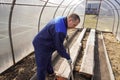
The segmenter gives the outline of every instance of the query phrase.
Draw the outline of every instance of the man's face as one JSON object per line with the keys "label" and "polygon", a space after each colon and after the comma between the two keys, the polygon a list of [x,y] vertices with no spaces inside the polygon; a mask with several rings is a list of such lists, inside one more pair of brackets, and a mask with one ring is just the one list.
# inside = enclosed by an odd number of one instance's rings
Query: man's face
{"label": "man's face", "polygon": [[68,20],[68,28],[71,29],[69,28],[74,28],[79,24],[79,20],[77,20],[75,21],[70,18]]}

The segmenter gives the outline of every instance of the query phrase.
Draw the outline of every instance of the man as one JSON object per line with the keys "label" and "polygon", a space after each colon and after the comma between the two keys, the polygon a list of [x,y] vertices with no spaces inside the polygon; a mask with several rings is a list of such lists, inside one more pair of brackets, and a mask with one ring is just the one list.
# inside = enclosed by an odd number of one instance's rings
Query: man
{"label": "man", "polygon": [[72,28],[74,28],[79,24],[80,20],[79,16],[76,14],[74,13],[72,14],[67,17],[58,17],[50,21],[36,36],[33,41],[34,51],[35,49],[35,55],[37,67],[37,76],[38,80],[45,80],[45,76],[47,71],[49,74],[53,74],[54,73],[53,68],[51,64],[51,58],[52,54],[56,49],[59,54],[60,55],[68,60],[68,63],[72,63],[72,61],[69,55],[66,51],[63,44],[65,38],[67,33],[67,29]]}

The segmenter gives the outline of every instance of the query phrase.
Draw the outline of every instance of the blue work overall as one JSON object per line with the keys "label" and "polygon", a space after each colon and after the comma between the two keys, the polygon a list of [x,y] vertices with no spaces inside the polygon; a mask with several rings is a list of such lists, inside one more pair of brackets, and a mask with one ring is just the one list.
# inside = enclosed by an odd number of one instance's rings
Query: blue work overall
{"label": "blue work overall", "polygon": [[33,44],[35,52],[35,56],[37,67],[37,79],[40,80],[45,80],[46,72],[48,72],[50,74],[54,73],[53,68],[51,64],[51,60],[52,54],[56,49],[58,53],[63,57],[67,59],[70,59],[70,56],[67,54],[65,49],[63,45],[63,42],[66,36],[67,30],[67,24],[66,26],[67,22],[66,24],[65,20],[67,18],[63,17],[59,17],[57,18],[56,18],[52,20],[38,33],[35,37],[33,41]]}

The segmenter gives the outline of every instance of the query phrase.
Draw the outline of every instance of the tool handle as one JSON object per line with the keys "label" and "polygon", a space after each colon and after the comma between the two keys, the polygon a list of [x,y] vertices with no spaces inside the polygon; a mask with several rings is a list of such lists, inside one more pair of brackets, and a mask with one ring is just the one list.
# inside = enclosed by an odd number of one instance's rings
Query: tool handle
{"label": "tool handle", "polygon": [[[73,72],[72,71],[72,67],[71,63],[68,63],[70,67],[70,73],[72,80],[74,80]],[[69,46],[67,46],[68,52],[69,56],[70,55],[70,51]],[[66,40],[68,44],[69,41],[69,39],[68,41],[69,37],[67,34]]]}
{"label": "tool handle", "polygon": [[72,67],[71,63],[69,63],[70,69],[70,73],[72,80],[74,80],[73,72],[72,71]]}

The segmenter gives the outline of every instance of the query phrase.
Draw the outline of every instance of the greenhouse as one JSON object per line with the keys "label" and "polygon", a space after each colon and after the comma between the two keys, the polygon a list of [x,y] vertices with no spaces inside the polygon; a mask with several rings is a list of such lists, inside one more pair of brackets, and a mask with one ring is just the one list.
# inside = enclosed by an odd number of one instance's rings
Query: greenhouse
{"label": "greenhouse", "polygon": [[[120,0],[0,0],[0,80],[37,80],[38,74],[37,72],[38,68],[36,64],[36,60],[35,49],[33,43],[32,43],[36,35],[43,31],[48,24],[53,20],[57,20],[58,17],[62,17],[66,19],[65,23],[67,28],[69,23],[68,17],[72,14],[77,14],[80,18],[78,26],[75,23],[75,28],[67,29],[66,38],[64,38],[63,44],[66,50],[67,55],[69,55],[71,61],[72,59],[70,66],[67,62],[68,60],[61,56],[62,50],[60,51],[56,48],[56,50],[51,53],[51,61],[54,71],[55,76],[49,76],[46,70],[45,80],[120,80]],[[62,45],[57,44],[60,42],[56,42],[57,47]],[[40,43],[46,44],[44,40]],[[49,47],[46,47],[46,51],[49,50]],[[62,24],[58,26],[64,27]],[[51,34],[53,33],[47,32],[46,33]],[[56,28],[57,21],[55,26]]]}

